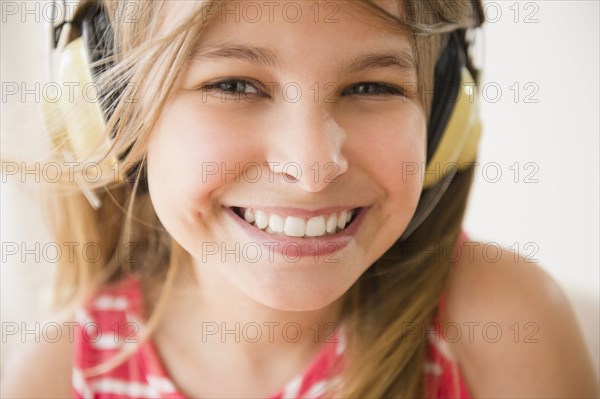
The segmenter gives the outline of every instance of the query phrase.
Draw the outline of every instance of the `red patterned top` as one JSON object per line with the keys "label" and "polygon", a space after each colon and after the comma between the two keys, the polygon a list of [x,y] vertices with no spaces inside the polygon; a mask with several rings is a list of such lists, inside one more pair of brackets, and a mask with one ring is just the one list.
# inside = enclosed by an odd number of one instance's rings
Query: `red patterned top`
{"label": "red patterned top", "polygon": [[[171,398],[186,399],[169,376],[151,339],[139,344],[137,336],[144,319],[141,287],[138,278],[132,277],[113,285],[105,287],[85,306],[78,310],[74,347],[75,353],[72,383],[74,398],[112,399],[117,398]],[[344,332],[341,327],[323,347],[310,365],[292,379],[278,392],[269,399],[294,398],[320,398],[325,389],[338,383],[336,376],[343,366]],[[428,397],[439,398],[471,398],[458,368],[454,374],[451,368],[455,367],[438,323],[434,323],[436,334],[429,332],[430,352],[424,371]],[[130,356],[116,367],[88,377],[85,370],[104,362],[129,345],[138,345]],[[444,300],[442,296],[440,308],[443,312]],[[467,239],[463,233],[461,241]]]}

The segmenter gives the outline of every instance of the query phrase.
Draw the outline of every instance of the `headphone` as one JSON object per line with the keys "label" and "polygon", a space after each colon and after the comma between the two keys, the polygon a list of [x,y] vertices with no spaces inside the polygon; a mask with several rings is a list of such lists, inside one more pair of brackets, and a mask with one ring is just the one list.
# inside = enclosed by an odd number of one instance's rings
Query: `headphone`
{"label": "headphone", "polygon": [[[456,174],[471,165],[475,161],[481,130],[478,108],[477,77],[479,72],[469,61],[468,53],[469,45],[464,28],[450,32],[449,38],[436,64],[434,74],[434,88],[427,134],[427,163],[425,171],[419,171],[424,180],[424,187],[415,214],[400,239],[405,239],[422,223],[435,207]],[[72,18],[50,27],[50,57],[57,57],[49,62],[51,79],[58,82],[77,82],[83,87],[94,85],[94,77],[109,68],[111,64],[91,65],[113,54],[113,42],[112,31],[106,11],[98,0],[83,0],[74,11]],[[75,102],[61,98],[56,104],[42,100],[42,111],[53,142],[58,147],[63,146],[66,160],[83,160],[99,144],[108,150],[114,134],[108,140],[104,137],[105,122],[111,115],[111,110],[101,106],[102,101],[83,101],[81,90],[76,90]],[[98,208],[102,205],[95,193],[80,184],[84,193],[94,208]],[[129,148],[125,153],[105,160],[105,167],[113,168],[128,154]],[[140,164],[125,173],[119,172],[118,181],[131,181]],[[480,7],[475,6],[479,26],[483,21],[483,13]],[[145,177],[140,183],[139,190],[148,190]],[[52,0],[55,8],[56,0]]]}

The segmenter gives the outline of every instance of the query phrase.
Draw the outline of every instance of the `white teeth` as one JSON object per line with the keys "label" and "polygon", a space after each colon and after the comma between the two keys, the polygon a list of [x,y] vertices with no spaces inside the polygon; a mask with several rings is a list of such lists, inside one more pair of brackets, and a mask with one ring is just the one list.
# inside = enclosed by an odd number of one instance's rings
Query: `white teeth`
{"label": "white teeth", "polygon": [[338,226],[341,230],[342,229],[345,227],[347,218],[347,211],[341,211],[338,215],[337,228]]}
{"label": "white teeth", "polygon": [[265,212],[260,210],[256,210],[255,213],[255,220],[256,226],[260,229],[264,229],[268,226],[269,222],[269,216]]}
{"label": "white teeth", "polygon": [[334,214],[330,215],[326,223],[326,230],[328,234],[334,234],[337,226],[337,216],[334,212]]}
{"label": "white teeth", "polygon": [[286,218],[285,222],[284,233],[289,236],[297,237],[301,237],[305,235],[305,224],[304,220],[299,218],[290,216]]}
{"label": "white teeth", "polygon": [[271,214],[269,220],[269,225],[270,229],[274,232],[283,232],[284,230],[284,219],[280,216],[275,214]]}
{"label": "white teeth", "polygon": [[252,224],[255,220],[254,214],[248,209],[247,208],[244,212],[244,218],[248,223]]}
{"label": "white teeth", "polygon": [[309,220],[306,225],[306,236],[321,236],[325,234],[326,228],[325,220],[324,216],[317,216],[319,217],[314,217]]}
{"label": "white teeth", "polygon": [[282,234],[293,237],[316,237],[323,236],[327,234],[334,234],[338,231],[343,230],[349,222],[353,215],[352,211],[342,211],[338,213],[334,213],[326,216],[322,215],[311,218],[307,221],[301,218],[291,216],[285,217],[276,214],[272,214],[259,210],[253,210],[240,208],[244,220],[254,226],[271,234]]}

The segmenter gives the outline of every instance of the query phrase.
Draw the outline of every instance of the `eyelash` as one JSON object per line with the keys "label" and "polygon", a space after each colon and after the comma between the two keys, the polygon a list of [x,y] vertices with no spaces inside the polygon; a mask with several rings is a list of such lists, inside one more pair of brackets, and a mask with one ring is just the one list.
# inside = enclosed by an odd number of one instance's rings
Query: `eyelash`
{"label": "eyelash", "polygon": [[[263,97],[268,96],[260,89],[256,88],[256,84],[253,84],[251,81],[243,79],[228,79],[212,83],[207,83],[200,87],[200,90],[204,92],[217,92],[219,91],[226,94],[236,96],[247,98],[257,96]],[[373,94],[361,93],[356,95],[365,95],[369,97],[374,96],[406,96],[405,92],[402,89],[392,86],[374,82],[360,82],[350,86],[352,87],[369,86],[378,88],[381,94]],[[239,88],[238,84],[242,83],[245,85],[253,87],[256,91],[256,93],[239,93],[220,89],[219,85],[235,83],[235,87],[234,90]],[[342,94],[346,93],[347,89],[342,93]]]}

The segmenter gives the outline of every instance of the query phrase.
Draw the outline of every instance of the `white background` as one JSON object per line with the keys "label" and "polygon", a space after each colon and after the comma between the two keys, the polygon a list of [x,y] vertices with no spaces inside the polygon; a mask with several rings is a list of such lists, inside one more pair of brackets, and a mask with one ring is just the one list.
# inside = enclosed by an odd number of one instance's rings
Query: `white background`
{"label": "white background", "polygon": [[[483,97],[482,107],[484,130],[479,154],[481,165],[501,165],[502,177],[494,184],[495,169],[488,166],[487,173],[481,168],[476,178],[464,228],[482,242],[496,242],[506,247],[519,248],[522,255],[532,255],[536,246],[538,251],[533,257],[566,289],[584,326],[584,330],[598,366],[599,314],[599,138],[600,134],[599,119],[599,4],[595,1],[549,1],[527,2],[502,1],[486,3],[486,14],[489,21],[485,30],[485,83],[488,95]],[[536,164],[538,183],[526,183],[526,178],[534,169],[524,167],[529,162]],[[538,103],[525,103],[525,96],[534,91],[522,89],[527,82],[536,85],[539,91],[529,99]],[[520,84],[519,102],[515,102],[516,82]],[[519,162],[520,175],[509,167]],[[494,87],[501,87],[502,95],[498,100]],[[539,21],[525,24],[526,15]],[[526,248],[525,243],[533,243],[533,248]]]}
{"label": "white background", "polygon": [[[574,305],[597,368],[599,363],[599,162],[599,4],[595,1],[544,1],[528,2],[499,1],[486,3],[487,24],[484,36],[485,95],[482,102],[484,128],[478,161],[488,169],[480,168],[477,174],[464,227],[473,239],[518,249],[522,255],[530,255],[564,287]],[[44,26],[31,16],[3,17],[1,37],[2,82],[27,82],[28,86],[44,80],[45,46]],[[2,322],[36,320],[48,296],[53,264],[21,263],[13,257],[2,263],[1,274]],[[50,242],[34,201],[23,186],[15,182],[1,184],[1,242]],[[37,106],[30,96],[26,105],[15,101],[2,102],[2,140],[32,142],[25,134],[36,133],[40,122]],[[503,175],[494,184],[498,166]],[[539,182],[526,183],[527,177]],[[2,361],[9,351],[2,350]]]}

